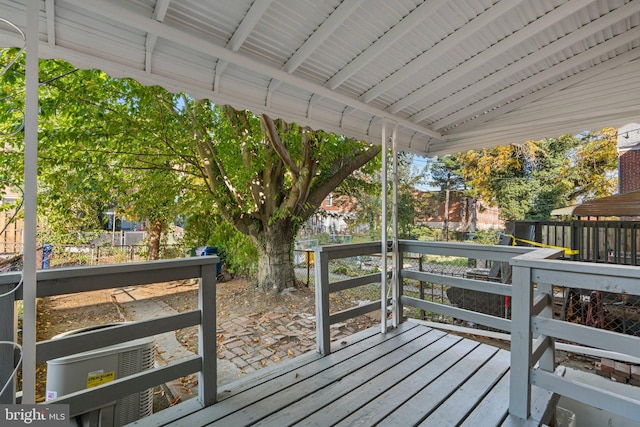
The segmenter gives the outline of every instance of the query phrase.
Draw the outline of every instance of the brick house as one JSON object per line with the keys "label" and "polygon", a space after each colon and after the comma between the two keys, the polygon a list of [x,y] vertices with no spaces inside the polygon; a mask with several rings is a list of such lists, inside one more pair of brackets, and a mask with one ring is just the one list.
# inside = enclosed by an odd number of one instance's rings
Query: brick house
{"label": "brick house", "polygon": [[[480,200],[464,196],[463,192],[459,191],[451,191],[450,194],[448,222],[450,231],[471,232],[478,230],[503,229],[505,224],[499,217],[499,209],[487,206]],[[420,212],[416,212],[416,225],[424,225],[435,228],[443,228],[445,217],[445,201],[436,190],[429,192],[419,192],[414,196],[419,199]]]}
{"label": "brick house", "polygon": [[619,156],[618,170],[619,182],[619,194],[623,194],[636,190],[640,190],[640,124],[636,123],[630,123],[618,129],[618,136],[617,145]]}

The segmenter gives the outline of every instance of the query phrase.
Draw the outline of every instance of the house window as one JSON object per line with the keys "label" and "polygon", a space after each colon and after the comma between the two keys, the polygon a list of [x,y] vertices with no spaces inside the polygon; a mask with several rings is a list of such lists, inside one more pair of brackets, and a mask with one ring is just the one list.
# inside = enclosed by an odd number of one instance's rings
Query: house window
{"label": "house window", "polygon": [[327,196],[325,200],[325,205],[328,206],[332,206],[332,202],[333,198],[332,194],[331,194]]}

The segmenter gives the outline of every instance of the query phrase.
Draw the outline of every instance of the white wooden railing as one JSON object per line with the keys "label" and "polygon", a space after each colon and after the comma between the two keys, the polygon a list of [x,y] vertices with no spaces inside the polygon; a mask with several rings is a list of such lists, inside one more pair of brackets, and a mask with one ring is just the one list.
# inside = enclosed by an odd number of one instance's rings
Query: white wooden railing
{"label": "white wooden railing", "polygon": [[[527,420],[531,407],[531,387],[535,386],[607,411],[635,420],[640,421],[640,402],[625,396],[618,395],[556,375],[555,340],[559,339],[634,357],[640,357],[640,338],[633,336],[552,319],[553,287],[580,288],[614,293],[640,295],[640,267],[621,266],[557,260],[563,251],[509,246],[494,246],[457,243],[402,241],[398,244],[398,301],[389,304],[397,304],[399,313],[405,305],[511,333],[510,413]],[[318,350],[325,355],[329,352],[329,325],[381,308],[380,301],[332,314],[329,308],[329,293],[381,281],[382,273],[370,274],[330,283],[328,260],[381,253],[380,241],[365,244],[324,246],[315,250]],[[408,279],[511,297],[511,319],[490,315],[404,295],[402,291],[404,281]],[[403,268],[403,257],[406,253],[460,257],[510,263],[513,271],[512,284],[502,283],[423,272]]]}
{"label": "white wooden railing", "polygon": [[[330,325],[339,322],[381,309],[381,299],[332,314],[329,305],[329,297],[331,293],[375,283],[381,283],[382,273],[365,274],[359,277],[330,281],[329,261],[366,255],[381,254],[381,241],[365,243],[340,245],[329,245],[315,248],[316,314],[317,348],[319,352],[325,355],[330,352]],[[398,265],[402,267],[405,253],[452,256],[487,260],[498,262],[507,262],[515,256],[530,252],[530,248],[510,246],[498,246],[476,245],[460,243],[425,242],[402,240],[399,244]],[[402,305],[413,306],[427,311],[439,313],[459,319],[510,332],[510,320],[498,317],[407,296],[399,292],[400,299],[394,303],[398,305],[398,312],[402,313]],[[401,289],[405,278],[507,296],[511,296],[511,285],[417,271],[409,269],[400,269],[398,285]],[[392,277],[389,271],[387,278]]]}
{"label": "white wooden railing", "polygon": [[316,333],[317,351],[326,356],[330,353],[330,325],[371,312],[381,309],[381,299],[363,305],[334,313],[330,312],[329,297],[331,293],[366,285],[381,282],[381,273],[375,273],[342,280],[330,281],[329,266],[329,260],[366,255],[379,254],[381,249],[381,242],[370,242],[357,244],[337,245],[329,245],[315,248],[314,253],[316,297]]}
{"label": "white wooden railing", "polygon": [[[559,251],[518,247],[408,241],[399,241],[397,278],[388,273],[383,276],[399,287],[397,306],[400,310],[406,305],[511,332],[512,343],[511,364],[510,413],[526,419],[530,411],[531,386],[536,386],[640,422],[640,402],[555,375],[555,340],[560,339],[640,358],[640,338],[552,319],[553,286],[573,287],[607,292],[640,295],[640,269],[636,267],[562,261],[554,259],[560,255]],[[198,257],[176,260],[104,266],[80,267],[37,271],[37,296],[41,297],[200,277],[198,310],[141,322],[136,322],[37,343],[36,361],[40,362],[195,325],[199,326],[200,347],[198,355],[187,360],[147,371],[93,388],[61,397],[48,403],[69,403],[73,415],[83,413],[101,404],[194,372],[200,372],[198,398],[202,407],[214,404],[216,397],[216,339],[204,339],[215,336],[215,275],[218,257]],[[382,272],[352,278],[330,281],[329,260],[381,253],[381,242],[359,244],[326,246],[315,249],[317,344],[322,355],[330,352],[329,325],[381,309],[381,300],[332,314],[329,305],[330,293],[382,281]],[[512,298],[512,320],[402,295],[403,282],[410,279],[507,296]],[[422,272],[403,268],[403,255],[408,253],[453,256],[510,263],[513,270],[513,284],[500,283]],[[0,340],[15,339],[14,298],[1,298],[0,303]],[[0,295],[19,283],[19,273],[0,274]],[[2,360],[13,360],[13,349],[0,348]],[[4,363],[0,365],[0,378],[7,378],[12,366]],[[21,290],[17,289],[15,299],[21,298]]]}
{"label": "white wooden railing", "polygon": [[513,258],[510,263],[513,269],[513,294],[511,344],[510,412],[521,418],[527,418],[531,408],[531,386],[533,385],[586,404],[640,422],[640,401],[553,374],[557,366],[554,359],[555,340],[559,339],[635,357],[640,357],[640,338],[638,337],[553,319],[552,307],[554,286],[586,289],[621,294],[640,295],[640,268],[632,266],[609,265],[555,260],[562,254],[555,250],[541,249]]}
{"label": "white wooden railing", "polygon": [[[217,390],[216,317],[216,265],[219,261],[218,256],[210,256],[137,263],[42,270],[37,271],[37,297],[42,297],[171,281],[194,278],[199,278],[199,309],[143,321],[133,322],[89,332],[78,333],[64,338],[39,342],[36,346],[36,363],[151,336],[195,325],[199,327],[199,348],[197,356],[161,367],[148,370],[89,389],[69,394],[47,402],[47,404],[70,404],[71,416],[79,415],[130,394],[194,373],[199,373],[198,386],[198,400],[202,407],[215,403]],[[0,340],[15,341],[14,300],[22,299],[22,291],[19,287],[11,296],[0,299]],[[20,280],[20,273],[8,273],[0,275],[0,295],[16,287]],[[8,378],[14,366],[3,361],[14,359],[13,348],[4,347],[1,354],[3,362],[0,367],[0,379]],[[7,397],[3,395],[0,403],[11,403],[15,397],[10,393]]]}
{"label": "white wooden railing", "polygon": [[[403,295],[402,290],[404,279],[412,279],[424,282],[469,290],[510,297],[512,293],[511,285],[507,283],[501,283],[462,277],[455,277],[446,275],[415,271],[402,268],[400,272],[400,311],[403,305],[416,307],[426,311],[437,313],[457,319],[508,332],[512,329],[510,319],[490,315],[462,308],[424,300]],[[512,246],[482,245],[459,243],[437,242],[399,241],[400,265],[403,265],[402,258],[405,253],[447,256],[508,263],[513,257],[530,252],[530,248]]]}

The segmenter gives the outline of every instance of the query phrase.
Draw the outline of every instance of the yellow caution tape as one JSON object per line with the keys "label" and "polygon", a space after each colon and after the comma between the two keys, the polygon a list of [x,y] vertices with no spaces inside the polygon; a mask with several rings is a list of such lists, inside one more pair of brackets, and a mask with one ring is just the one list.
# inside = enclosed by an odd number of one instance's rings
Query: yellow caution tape
{"label": "yellow caution tape", "polygon": [[512,238],[512,245],[515,246],[516,242],[520,242],[528,244],[534,246],[538,247],[556,249],[564,251],[566,255],[576,255],[580,252],[578,250],[574,250],[569,248],[550,245],[548,245],[528,240],[517,238],[515,236],[508,234],[503,234],[507,237]]}

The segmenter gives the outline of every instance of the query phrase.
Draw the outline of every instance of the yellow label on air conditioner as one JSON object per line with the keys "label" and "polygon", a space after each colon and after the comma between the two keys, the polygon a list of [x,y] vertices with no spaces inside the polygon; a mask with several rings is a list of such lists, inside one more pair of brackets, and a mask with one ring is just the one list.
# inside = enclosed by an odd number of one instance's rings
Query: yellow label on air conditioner
{"label": "yellow label on air conditioner", "polygon": [[109,371],[111,372],[90,373],[87,379],[87,388],[90,388],[98,386],[115,380],[115,371]]}

